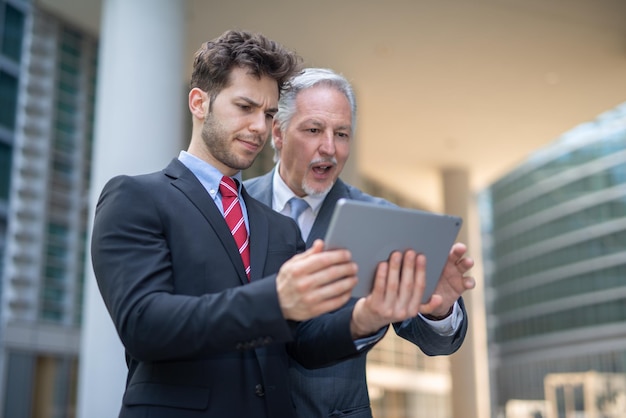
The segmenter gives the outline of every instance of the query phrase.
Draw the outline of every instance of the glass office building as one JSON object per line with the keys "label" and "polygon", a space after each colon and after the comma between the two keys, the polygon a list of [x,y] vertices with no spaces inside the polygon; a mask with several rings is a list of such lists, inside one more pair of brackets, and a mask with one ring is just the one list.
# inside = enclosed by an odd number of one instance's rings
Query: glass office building
{"label": "glass office building", "polygon": [[0,416],[16,418],[39,417],[74,417],[75,393],[80,336],[88,199],[97,50],[96,39],[37,9],[27,0],[0,0],[0,275],[1,279],[0,344]]}
{"label": "glass office building", "polygon": [[548,374],[577,372],[626,373],[626,103],[566,133],[552,144],[536,152],[515,169],[492,185],[481,197],[481,214],[483,227],[489,342],[489,353],[493,412],[502,411],[507,400],[539,400],[544,398],[544,379]]}

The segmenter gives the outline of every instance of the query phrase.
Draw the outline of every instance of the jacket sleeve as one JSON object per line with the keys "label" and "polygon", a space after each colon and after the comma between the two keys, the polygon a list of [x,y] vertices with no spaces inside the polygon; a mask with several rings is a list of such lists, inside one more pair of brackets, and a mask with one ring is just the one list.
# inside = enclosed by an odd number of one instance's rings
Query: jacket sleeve
{"label": "jacket sleeve", "polygon": [[[292,329],[282,316],[278,301],[274,275],[266,278],[241,286],[226,252],[204,218],[192,204],[178,198],[174,191],[158,186],[157,182],[142,182],[132,177],[123,176],[112,180],[105,186],[96,208],[91,247],[93,266],[98,286],[116,329],[128,353],[137,360],[150,361],[205,358],[212,354],[253,349],[264,345],[291,341],[293,337]],[[172,200],[176,200],[176,206],[172,208]]]}
{"label": "jacket sleeve", "polygon": [[409,326],[400,327],[400,323],[394,323],[394,327],[397,335],[416,345],[427,355],[431,356],[444,355],[448,355],[457,351],[461,346],[467,333],[468,323],[467,313],[464,304],[463,299],[459,297],[458,302],[463,314],[463,320],[458,330],[452,336],[443,336],[439,334],[419,316],[413,319]]}
{"label": "jacket sleeve", "polygon": [[330,366],[341,361],[366,353],[382,340],[389,327],[384,327],[368,341],[361,340],[362,344],[358,345],[359,340],[353,341],[350,330],[350,323],[354,306],[357,299],[353,299],[343,307],[335,311],[320,316],[311,320],[300,323],[296,330],[296,340],[288,346],[290,355],[304,367],[310,369]]}

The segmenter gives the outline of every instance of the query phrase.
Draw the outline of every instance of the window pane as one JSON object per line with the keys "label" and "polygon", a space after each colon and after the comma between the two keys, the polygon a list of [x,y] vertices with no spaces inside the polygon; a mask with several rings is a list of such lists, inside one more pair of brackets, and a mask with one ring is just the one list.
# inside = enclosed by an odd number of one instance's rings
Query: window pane
{"label": "window pane", "polygon": [[0,199],[4,200],[8,200],[10,184],[11,177],[12,155],[12,147],[6,144],[0,142]]}
{"label": "window pane", "polygon": [[0,113],[0,125],[4,126],[12,131],[15,127],[15,123],[17,100],[18,82],[17,78],[10,75],[5,72],[0,71],[0,109],[3,109]]}
{"label": "window pane", "polygon": [[22,45],[24,22],[24,17],[23,13],[7,4],[6,7],[2,48],[2,53],[6,56],[18,62],[20,61]]}

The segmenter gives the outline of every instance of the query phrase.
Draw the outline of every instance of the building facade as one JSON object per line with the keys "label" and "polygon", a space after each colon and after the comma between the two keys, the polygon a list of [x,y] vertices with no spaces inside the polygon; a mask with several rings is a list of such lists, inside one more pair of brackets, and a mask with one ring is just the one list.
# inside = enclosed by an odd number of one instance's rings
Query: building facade
{"label": "building facade", "polygon": [[482,216],[485,270],[492,404],[492,411],[503,411],[507,400],[540,400],[544,398],[544,379],[548,374],[593,372],[626,374],[626,221],[626,103],[566,133],[552,144],[534,153],[523,163],[491,186],[482,196]]}
{"label": "building facade", "polygon": [[25,0],[0,0],[0,167],[0,253],[1,257],[0,364],[0,414],[6,417],[75,417],[77,377],[85,261],[87,211],[94,112],[97,59],[97,43],[96,39],[37,9]]}

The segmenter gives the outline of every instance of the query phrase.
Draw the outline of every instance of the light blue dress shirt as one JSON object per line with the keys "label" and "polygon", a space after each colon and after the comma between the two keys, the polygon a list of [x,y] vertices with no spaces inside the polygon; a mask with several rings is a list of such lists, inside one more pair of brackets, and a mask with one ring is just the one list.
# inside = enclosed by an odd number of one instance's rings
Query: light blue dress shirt
{"label": "light blue dress shirt", "polygon": [[[224,215],[221,195],[219,192],[219,187],[223,174],[214,167],[205,161],[185,151],[179,153],[178,159],[195,175],[212,198],[219,210]],[[250,232],[248,217],[244,199],[239,199],[246,227]],[[238,181],[238,193],[241,194],[242,184],[241,171],[231,178]]]}

